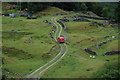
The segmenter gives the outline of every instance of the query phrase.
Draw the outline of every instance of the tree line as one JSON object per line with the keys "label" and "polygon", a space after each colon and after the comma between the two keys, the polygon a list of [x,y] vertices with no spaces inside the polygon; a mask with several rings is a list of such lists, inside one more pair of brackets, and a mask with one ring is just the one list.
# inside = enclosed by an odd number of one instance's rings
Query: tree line
{"label": "tree line", "polygon": [[10,4],[12,4],[17,5],[17,9],[21,9],[20,8],[23,10],[24,8],[28,8],[28,11],[31,12],[31,11],[35,13],[39,11],[43,10],[48,7],[55,6],[53,7],[57,7],[64,10],[71,11],[91,11],[97,14],[97,15],[109,18],[120,19],[120,2],[10,2]]}

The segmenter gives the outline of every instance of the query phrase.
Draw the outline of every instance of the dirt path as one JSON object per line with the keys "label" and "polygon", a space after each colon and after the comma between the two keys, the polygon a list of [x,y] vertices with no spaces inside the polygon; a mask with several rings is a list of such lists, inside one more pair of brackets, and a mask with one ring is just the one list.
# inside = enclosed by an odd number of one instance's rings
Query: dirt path
{"label": "dirt path", "polygon": [[[41,77],[47,69],[48,69],[54,65],[62,59],[66,54],[68,50],[68,48],[66,44],[65,43],[63,44],[59,44],[60,46],[60,52],[56,55],[58,56],[56,56],[51,60],[47,63],[36,70],[26,77],[29,78],[41,78]],[[51,20],[56,27],[56,31],[54,37],[54,38],[57,43],[57,38],[60,37],[60,36],[62,32],[62,26],[56,21],[57,17],[54,18],[54,16]],[[65,47],[65,51],[63,51],[63,47]],[[57,34],[58,34],[58,35],[57,36]],[[57,60],[57,58],[58,58],[58,59]],[[43,70],[43,68],[44,68],[44,69]]]}

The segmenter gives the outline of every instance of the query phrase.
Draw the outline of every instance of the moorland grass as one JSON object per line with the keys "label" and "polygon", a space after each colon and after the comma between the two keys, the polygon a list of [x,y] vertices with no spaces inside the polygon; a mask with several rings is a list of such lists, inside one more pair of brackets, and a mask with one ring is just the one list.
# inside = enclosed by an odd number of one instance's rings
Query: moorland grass
{"label": "moorland grass", "polygon": [[[100,73],[98,72],[102,67],[102,69],[104,68],[103,66],[108,62],[105,60],[109,59],[111,63],[111,61],[116,61],[118,59],[118,55],[103,56],[104,53],[108,51],[117,50],[118,50],[118,39],[115,39],[102,46],[101,45],[101,49],[97,49],[95,45],[96,45],[101,42],[108,40],[103,37],[107,36],[111,36],[108,38],[112,38],[113,34],[115,36],[117,36],[117,28],[113,28],[109,25],[106,25],[106,27],[96,26],[90,26],[90,23],[86,22],[66,22],[67,30],[65,34],[67,34],[69,45],[69,50],[64,58],[56,65],[47,71],[46,72],[43,77],[44,78],[48,77],[49,78],[83,78],[93,78],[98,74],[93,74],[96,73]],[[95,59],[88,57],[91,55],[84,51],[84,48],[89,48],[97,52],[98,56],[97,55]],[[112,30],[114,30],[115,31],[111,33]]]}

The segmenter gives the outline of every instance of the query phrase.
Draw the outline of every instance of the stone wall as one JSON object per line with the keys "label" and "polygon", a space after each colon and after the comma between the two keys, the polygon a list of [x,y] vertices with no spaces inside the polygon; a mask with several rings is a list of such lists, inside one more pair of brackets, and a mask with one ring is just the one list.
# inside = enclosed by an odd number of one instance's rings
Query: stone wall
{"label": "stone wall", "polygon": [[113,51],[107,52],[103,55],[106,55],[104,56],[116,54],[120,54],[120,53],[119,49],[118,51]]}
{"label": "stone wall", "polygon": [[97,55],[97,53],[87,48],[86,48],[83,50],[90,54],[95,55]]}

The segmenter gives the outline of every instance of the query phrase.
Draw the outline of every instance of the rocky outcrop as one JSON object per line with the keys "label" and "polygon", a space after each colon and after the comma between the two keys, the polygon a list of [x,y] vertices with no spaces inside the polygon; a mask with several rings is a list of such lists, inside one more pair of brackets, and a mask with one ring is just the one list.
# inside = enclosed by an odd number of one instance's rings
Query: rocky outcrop
{"label": "rocky outcrop", "polygon": [[85,22],[83,21],[87,22],[91,22],[89,20],[81,18],[76,18],[78,19],[73,19],[73,21],[78,21],[83,22],[81,21]]}
{"label": "rocky outcrop", "polygon": [[67,19],[59,19],[64,22],[69,22],[71,20]]}
{"label": "rocky outcrop", "polygon": [[52,25],[54,23],[52,23],[47,20],[45,20],[42,22]]}
{"label": "rocky outcrop", "polygon": [[93,55],[97,55],[97,53],[87,48],[83,49],[88,53]]}
{"label": "rocky outcrop", "polygon": [[107,52],[104,54],[105,56],[110,55],[116,54],[120,54],[120,50],[116,51],[113,51]]}
{"label": "rocky outcrop", "polygon": [[27,17],[27,19],[37,19],[37,17]]}
{"label": "rocky outcrop", "polygon": [[9,14],[2,14],[2,16],[9,16]]}
{"label": "rocky outcrop", "polygon": [[100,26],[105,27],[105,24],[103,23],[92,21],[91,22]]}
{"label": "rocky outcrop", "polygon": [[92,19],[104,20],[110,20],[108,18],[98,17],[94,17],[82,15],[79,15],[77,16],[82,17]]}
{"label": "rocky outcrop", "polygon": [[111,37],[109,36],[104,36],[104,39]]}
{"label": "rocky outcrop", "polygon": [[[112,36],[112,38],[102,42],[96,45],[96,48],[98,48],[103,45],[110,41],[111,41],[116,38],[118,38],[116,36]],[[111,36],[106,36],[103,38],[107,38]]]}
{"label": "rocky outcrop", "polygon": [[103,46],[101,45],[108,43],[105,41],[100,43],[96,46]]}

